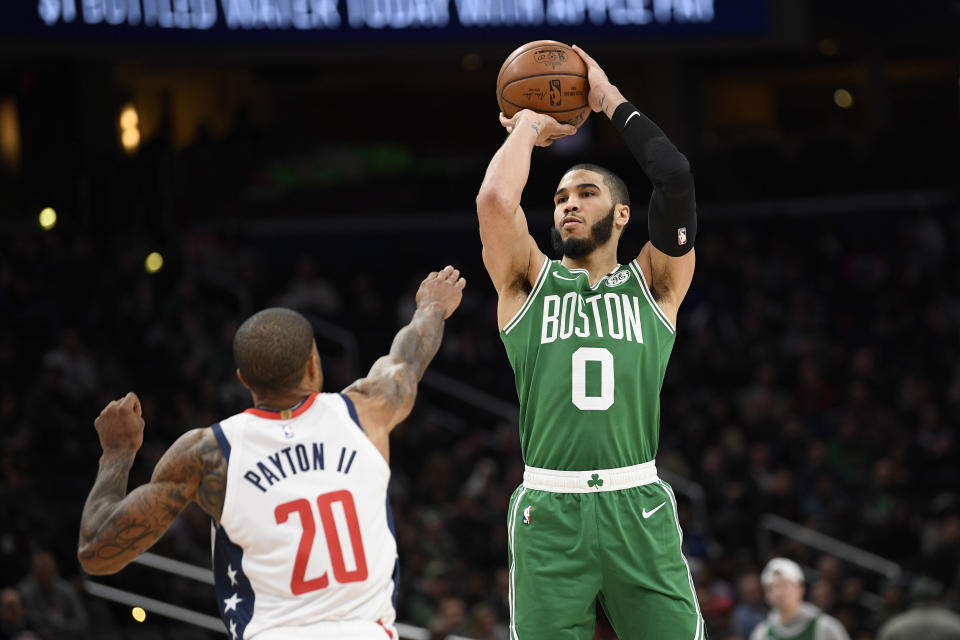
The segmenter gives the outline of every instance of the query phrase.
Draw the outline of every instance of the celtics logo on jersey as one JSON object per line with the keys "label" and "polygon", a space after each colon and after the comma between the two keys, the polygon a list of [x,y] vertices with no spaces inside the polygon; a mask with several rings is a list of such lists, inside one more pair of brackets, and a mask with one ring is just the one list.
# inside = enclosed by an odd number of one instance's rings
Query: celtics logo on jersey
{"label": "celtics logo on jersey", "polygon": [[627,282],[630,276],[629,271],[623,270],[610,275],[606,277],[606,285],[609,287],[615,287]]}

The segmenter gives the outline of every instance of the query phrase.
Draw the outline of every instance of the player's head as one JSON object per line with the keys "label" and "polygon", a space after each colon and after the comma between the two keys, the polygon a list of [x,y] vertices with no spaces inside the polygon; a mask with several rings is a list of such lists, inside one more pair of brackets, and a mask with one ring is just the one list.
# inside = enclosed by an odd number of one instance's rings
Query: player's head
{"label": "player's head", "polygon": [[551,239],[555,250],[564,256],[576,259],[589,255],[597,248],[611,242],[616,244],[629,220],[629,193],[623,180],[606,168],[592,164],[576,164],[565,172],[554,195],[554,224],[551,230]]}
{"label": "player's head", "polygon": [[284,308],[269,308],[258,312],[242,323],[234,336],[233,347],[238,377],[244,385],[256,394],[274,394],[294,391],[306,387],[311,391],[320,391],[323,379],[312,327],[305,317],[293,310]]}
{"label": "player's head", "polygon": [[805,581],[803,571],[797,563],[786,558],[772,558],[762,571],[761,578],[767,603],[772,607],[779,610],[789,610],[794,609],[802,602],[805,588]]}

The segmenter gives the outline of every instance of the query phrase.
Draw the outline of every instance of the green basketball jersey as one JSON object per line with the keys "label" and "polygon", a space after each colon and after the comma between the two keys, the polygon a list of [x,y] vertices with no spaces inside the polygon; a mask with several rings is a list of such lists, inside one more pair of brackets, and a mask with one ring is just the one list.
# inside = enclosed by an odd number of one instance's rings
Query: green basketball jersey
{"label": "green basketball jersey", "polygon": [[500,333],[514,371],[520,406],[519,427],[523,459],[528,466],[559,470],[584,470],[626,467],[654,460],[658,445],[660,407],[659,396],[676,331],[654,300],[636,261],[618,267],[591,288],[587,270],[566,268],[560,262],[546,259],[525,304]]}

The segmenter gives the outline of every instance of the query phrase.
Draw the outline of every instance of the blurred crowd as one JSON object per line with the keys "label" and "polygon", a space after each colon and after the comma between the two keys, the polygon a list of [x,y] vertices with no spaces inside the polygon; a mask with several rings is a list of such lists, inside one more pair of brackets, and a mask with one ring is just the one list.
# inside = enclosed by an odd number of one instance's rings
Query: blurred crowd
{"label": "blurred crowd", "polygon": [[[706,519],[690,496],[680,496],[684,544],[711,639],[744,640],[768,612],[759,573],[771,554],[791,557],[807,569],[807,600],[839,620],[854,640],[869,640],[887,620],[911,606],[923,577],[924,597],[956,610],[960,604],[960,461],[955,424],[960,420],[960,259],[952,249],[960,240],[960,219],[954,211],[850,212],[827,216],[785,217],[772,210],[769,216],[702,220],[695,282],[679,316],[676,346],[663,388],[659,468],[700,485],[705,500]],[[161,453],[183,430],[211,424],[250,405],[234,374],[230,345],[238,323],[260,307],[279,305],[298,308],[314,322],[329,390],[338,390],[365,371],[412,312],[415,286],[428,271],[453,262],[468,277],[468,289],[431,370],[509,403],[516,403],[512,375],[496,330],[494,292],[482,268],[475,228],[370,232],[343,236],[297,230],[269,236],[197,229],[170,237],[162,271],[147,275],[142,260],[154,246],[133,230],[65,227],[0,237],[0,640],[220,638],[170,621],[138,626],[122,608],[87,594],[75,559],[79,514],[96,472],[99,447],[91,422],[105,403],[131,389],[140,394],[147,426],[145,442],[131,475],[131,486],[146,481]],[[515,422],[435,385],[423,385],[414,414],[392,435],[392,498],[401,564],[399,620],[428,628],[436,639],[452,634],[485,640],[507,639],[506,504],[523,475]],[[118,577],[96,580],[216,615],[211,587],[132,566]],[[839,550],[812,547],[757,525],[770,513],[897,563],[899,570],[882,574],[853,563]],[[158,545],[158,553],[209,567],[209,518],[190,507]],[[596,638],[616,637],[600,611]]]}

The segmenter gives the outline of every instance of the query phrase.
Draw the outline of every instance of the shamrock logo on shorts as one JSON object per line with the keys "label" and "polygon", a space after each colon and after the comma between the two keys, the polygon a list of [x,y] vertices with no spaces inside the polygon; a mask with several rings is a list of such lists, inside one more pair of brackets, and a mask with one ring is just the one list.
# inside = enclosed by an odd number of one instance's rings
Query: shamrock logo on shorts
{"label": "shamrock logo on shorts", "polygon": [[603,486],[604,480],[600,479],[598,474],[594,473],[591,478],[587,483],[589,487],[594,488],[598,488]]}

